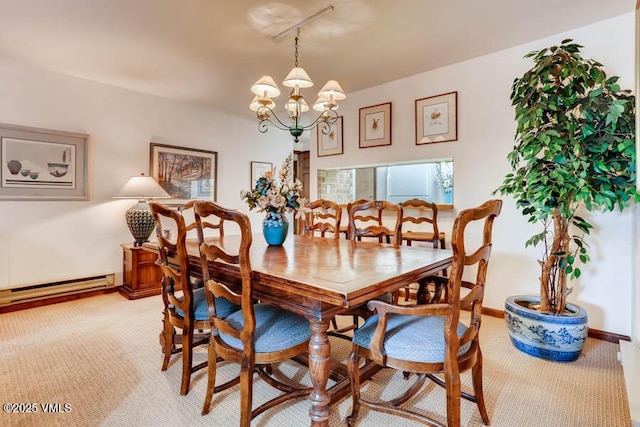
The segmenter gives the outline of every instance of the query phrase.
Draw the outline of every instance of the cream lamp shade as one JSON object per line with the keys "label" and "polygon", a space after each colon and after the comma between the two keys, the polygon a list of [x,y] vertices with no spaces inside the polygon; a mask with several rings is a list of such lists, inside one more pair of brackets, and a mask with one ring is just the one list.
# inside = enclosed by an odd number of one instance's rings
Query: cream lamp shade
{"label": "cream lamp shade", "polygon": [[318,93],[318,97],[331,101],[338,101],[346,99],[346,95],[340,84],[335,80],[329,80]]}
{"label": "cream lamp shade", "polygon": [[138,203],[133,206],[126,211],[125,216],[127,224],[131,233],[134,238],[134,246],[139,246],[146,242],[153,231],[155,224],[147,202],[152,199],[161,199],[172,198],[152,177],[141,175],[130,178],[127,182],[112,198],[137,199]]}

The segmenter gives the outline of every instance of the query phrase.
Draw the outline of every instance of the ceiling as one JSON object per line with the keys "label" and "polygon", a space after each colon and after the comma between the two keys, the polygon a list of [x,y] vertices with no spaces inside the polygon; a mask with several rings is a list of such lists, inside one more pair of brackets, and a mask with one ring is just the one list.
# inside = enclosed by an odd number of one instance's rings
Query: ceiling
{"label": "ceiling", "polygon": [[330,79],[337,79],[348,93],[548,36],[634,10],[635,0],[433,0],[282,0],[278,3],[256,0],[2,0],[0,4],[0,57],[74,76],[172,99],[209,105],[236,115],[249,116],[250,86],[263,74],[271,74],[279,84],[293,65],[293,33],[276,41],[271,37],[331,4],[333,11],[301,29],[299,60],[316,84],[312,93]]}

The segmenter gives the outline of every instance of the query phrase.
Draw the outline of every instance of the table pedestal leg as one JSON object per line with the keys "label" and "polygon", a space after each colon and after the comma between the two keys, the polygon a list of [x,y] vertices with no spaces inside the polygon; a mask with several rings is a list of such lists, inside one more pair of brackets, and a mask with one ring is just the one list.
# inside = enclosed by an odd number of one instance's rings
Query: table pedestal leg
{"label": "table pedestal leg", "polygon": [[309,412],[311,420],[311,426],[318,427],[327,427],[328,425],[330,398],[327,389],[330,367],[330,345],[327,333],[329,322],[328,320],[314,320],[309,321],[312,334],[309,344],[309,367],[313,390],[310,396],[311,404],[311,408]]}
{"label": "table pedestal leg", "polygon": [[419,288],[416,295],[417,304],[419,305],[423,305],[428,303],[428,300],[430,296],[429,290],[427,288],[427,283],[425,279],[423,279],[418,282],[419,286]]}

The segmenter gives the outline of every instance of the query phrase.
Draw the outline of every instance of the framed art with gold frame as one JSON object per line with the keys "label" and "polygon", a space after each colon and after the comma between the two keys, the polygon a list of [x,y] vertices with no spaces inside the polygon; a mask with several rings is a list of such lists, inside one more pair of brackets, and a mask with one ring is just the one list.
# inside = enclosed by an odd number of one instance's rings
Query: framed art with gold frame
{"label": "framed art with gold frame", "polygon": [[416,145],[443,142],[455,141],[458,139],[457,132],[457,93],[456,91],[443,94],[415,100],[416,128]]}
{"label": "framed art with gold frame", "polygon": [[343,116],[339,116],[336,122],[330,125],[329,126],[329,132],[325,134],[319,125],[317,128],[317,156],[320,157],[344,154],[343,153]]}
{"label": "framed art with gold frame", "polygon": [[391,124],[392,126],[391,115],[392,111],[390,102],[382,104],[361,108],[360,107],[359,130],[359,147],[364,148],[391,145]]}
{"label": "framed art with gold frame", "polygon": [[150,144],[150,174],[172,198],[166,200],[167,204],[181,205],[190,200],[197,199],[216,201],[217,195],[217,152],[206,150],[154,143]]}

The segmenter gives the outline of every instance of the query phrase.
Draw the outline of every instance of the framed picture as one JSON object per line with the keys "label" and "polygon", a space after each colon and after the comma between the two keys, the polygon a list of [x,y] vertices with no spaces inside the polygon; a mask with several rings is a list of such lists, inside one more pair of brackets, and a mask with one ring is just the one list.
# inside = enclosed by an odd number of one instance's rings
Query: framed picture
{"label": "framed picture", "polygon": [[453,141],[457,141],[457,92],[451,92],[440,95],[419,99],[415,101],[416,124],[416,145],[428,144],[429,143]]}
{"label": "framed picture", "polygon": [[217,152],[155,143],[151,142],[150,147],[150,174],[164,189],[172,198],[165,201],[169,204],[183,204],[190,200],[196,199],[216,201],[217,195]]}
{"label": "framed picture", "polygon": [[273,163],[267,162],[251,161],[251,188],[253,188],[256,182],[260,177],[264,176],[266,172],[273,170]]}
{"label": "framed picture", "polygon": [[391,102],[363,108],[360,108],[359,129],[359,147],[364,148],[388,145],[391,145]]}
{"label": "framed picture", "polygon": [[0,200],[88,200],[87,175],[87,152],[88,134],[77,133],[6,124],[0,124]]}
{"label": "framed picture", "polygon": [[317,126],[317,156],[319,157],[343,154],[343,116],[338,116],[336,123],[330,124],[326,135],[321,126]]}

